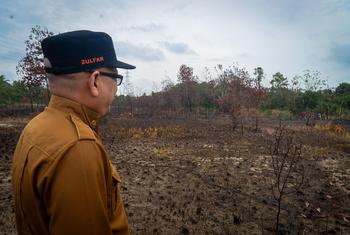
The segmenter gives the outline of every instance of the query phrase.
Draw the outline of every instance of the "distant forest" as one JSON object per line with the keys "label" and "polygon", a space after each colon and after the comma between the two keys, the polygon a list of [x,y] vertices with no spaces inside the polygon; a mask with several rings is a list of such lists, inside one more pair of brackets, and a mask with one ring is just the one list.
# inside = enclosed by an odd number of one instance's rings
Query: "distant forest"
{"label": "distant forest", "polygon": [[[161,90],[148,95],[134,96],[131,91],[133,86],[128,81],[123,88],[131,94],[118,96],[115,105],[123,112],[151,116],[169,112],[176,113],[181,112],[185,113],[204,112],[228,113],[234,116],[238,116],[249,113],[256,112],[268,114],[275,114],[284,116],[317,115],[321,118],[327,119],[331,117],[344,118],[350,118],[350,83],[341,83],[335,88],[327,88],[326,81],[321,80],[318,72],[307,71],[302,75],[289,80],[280,72],[275,73],[269,82],[271,87],[264,87],[260,84],[265,77],[263,69],[259,67],[255,69],[254,76],[250,76],[246,70],[235,65],[225,69],[219,65],[215,68],[216,72],[215,76],[207,72],[206,81],[200,81],[197,76],[193,74],[193,69],[185,64],[179,68],[177,84],[168,79],[163,81]],[[11,83],[7,80],[4,75],[0,75],[0,106],[11,108],[14,104],[41,105],[46,105],[49,97],[46,85],[32,86],[27,86],[23,80],[18,80]]]}
{"label": "distant forest", "polygon": [[[230,114],[233,122],[240,117],[257,117],[262,114],[292,117],[292,116],[313,117],[320,119],[339,118],[350,118],[350,83],[342,83],[333,89],[327,85],[327,81],[322,79],[321,72],[306,70],[303,74],[288,78],[280,72],[276,72],[271,78],[267,78],[262,67],[256,67],[251,75],[246,69],[235,64],[225,68],[221,65],[215,66],[212,74],[207,67],[201,80],[193,72],[193,68],[184,64],[179,67],[176,83],[166,78],[161,84],[161,90],[146,94],[135,96],[132,91],[132,85],[127,79],[122,84],[127,95],[119,95],[113,107],[119,112],[134,115],[144,115],[148,116],[159,115],[202,113],[213,114],[223,113]],[[9,109],[23,105],[34,111],[34,106],[43,106],[47,104],[50,96],[43,64],[42,52],[40,44],[41,40],[54,33],[37,26],[31,29],[30,37],[25,42],[26,54],[19,62],[16,68],[19,79],[10,83],[4,75],[0,75],[0,110]],[[263,81],[269,83],[267,87],[262,85]]]}

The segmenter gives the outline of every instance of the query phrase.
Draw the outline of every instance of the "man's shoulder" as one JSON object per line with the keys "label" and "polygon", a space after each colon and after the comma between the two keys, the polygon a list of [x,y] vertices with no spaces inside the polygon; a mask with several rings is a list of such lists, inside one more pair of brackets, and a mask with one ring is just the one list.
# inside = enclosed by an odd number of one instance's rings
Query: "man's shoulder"
{"label": "man's shoulder", "polygon": [[79,118],[73,115],[70,115],[70,119],[74,126],[76,131],[76,137],[80,140],[87,140],[85,139],[95,140],[97,139],[94,132],[91,128],[90,126],[89,126],[85,123]]}
{"label": "man's shoulder", "polygon": [[38,115],[33,119],[29,122],[24,131],[26,138],[31,141],[33,145],[39,146],[50,154],[55,153],[59,149],[64,148],[64,146],[68,146],[73,143],[82,140],[89,140],[96,141],[97,139],[92,129],[79,118],[72,114],[62,113],[55,110],[46,110]]}

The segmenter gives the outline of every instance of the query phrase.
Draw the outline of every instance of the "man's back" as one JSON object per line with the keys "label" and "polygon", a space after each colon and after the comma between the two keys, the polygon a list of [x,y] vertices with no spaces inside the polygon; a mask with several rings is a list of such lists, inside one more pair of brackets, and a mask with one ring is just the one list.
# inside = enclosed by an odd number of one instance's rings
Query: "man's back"
{"label": "man's back", "polygon": [[28,123],[21,136],[15,152],[13,166],[13,186],[15,198],[16,217],[19,234],[109,234],[118,232],[128,234],[128,226],[123,206],[121,200],[119,188],[120,178],[116,172],[110,164],[108,157],[95,131],[100,116],[93,111],[73,101],[61,97],[53,96],[47,109]]}

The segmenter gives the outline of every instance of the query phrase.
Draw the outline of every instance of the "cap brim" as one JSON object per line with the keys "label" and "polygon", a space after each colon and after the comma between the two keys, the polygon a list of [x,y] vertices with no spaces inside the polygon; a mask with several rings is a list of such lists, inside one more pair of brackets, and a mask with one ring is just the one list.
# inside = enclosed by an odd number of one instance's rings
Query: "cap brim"
{"label": "cap brim", "polygon": [[118,61],[116,61],[116,66],[117,68],[128,69],[135,69],[136,67],[134,66],[121,61],[116,60]]}

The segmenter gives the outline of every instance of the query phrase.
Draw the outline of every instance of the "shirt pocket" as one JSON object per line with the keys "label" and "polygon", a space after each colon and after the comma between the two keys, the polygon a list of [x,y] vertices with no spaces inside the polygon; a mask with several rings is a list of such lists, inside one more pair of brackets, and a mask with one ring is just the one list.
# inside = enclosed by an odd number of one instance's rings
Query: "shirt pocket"
{"label": "shirt pocket", "polygon": [[121,195],[120,188],[121,180],[119,175],[113,168],[112,173],[112,195],[111,193],[112,199],[112,205],[111,203],[112,211],[113,216],[119,209],[122,202],[121,201]]}

